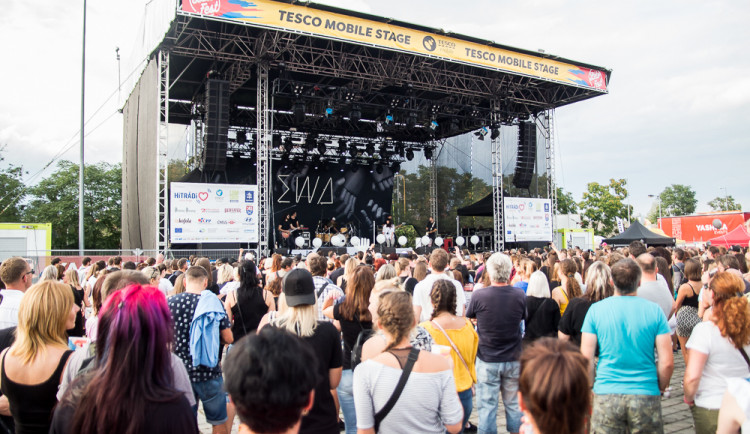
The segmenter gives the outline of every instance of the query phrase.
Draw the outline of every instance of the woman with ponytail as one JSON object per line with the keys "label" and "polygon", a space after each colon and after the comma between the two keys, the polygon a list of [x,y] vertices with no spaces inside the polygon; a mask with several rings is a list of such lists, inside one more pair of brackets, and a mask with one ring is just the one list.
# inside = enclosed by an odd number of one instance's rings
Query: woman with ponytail
{"label": "woman with ponytail", "polygon": [[[378,306],[378,325],[385,335],[388,343],[383,353],[358,365],[354,375],[354,397],[357,416],[358,433],[398,432],[443,433],[447,430],[451,433],[459,433],[462,428],[463,410],[459,401],[449,361],[444,357],[424,351],[413,350],[410,341],[410,334],[416,324],[411,295],[401,291],[383,293]],[[384,415],[380,413],[394,394],[402,374],[409,375],[395,405]],[[412,366],[410,374],[408,367]]]}
{"label": "woman with ponytail", "polygon": [[570,300],[577,297],[581,297],[582,293],[581,287],[575,276],[577,269],[577,264],[571,259],[566,259],[559,263],[559,267],[558,276],[561,283],[559,287],[555,288],[552,294],[552,298],[558,303],[561,317],[563,315]]}
{"label": "woman with ponytail", "polygon": [[686,345],[689,353],[684,379],[684,400],[691,408],[696,434],[717,432],[718,415],[723,396],[727,388],[727,379],[734,377],[747,378],[750,374],[750,360],[747,355],[750,351],[750,307],[747,298],[742,296],[745,287],[742,278],[731,271],[718,272],[703,293],[704,298],[712,308],[710,315],[706,314],[704,321],[695,326]]}
{"label": "woman with ponytail", "polygon": [[[450,353],[453,365],[453,373],[456,384],[456,389],[464,411],[463,426],[468,428],[467,424],[473,408],[472,397],[476,377],[475,360],[478,348],[478,335],[469,319],[456,316],[456,295],[455,288],[449,280],[437,280],[433,285],[430,296],[433,307],[433,311],[430,321],[426,321],[421,324],[430,334],[437,344],[451,348]],[[539,273],[546,286],[547,283],[545,276]]]}

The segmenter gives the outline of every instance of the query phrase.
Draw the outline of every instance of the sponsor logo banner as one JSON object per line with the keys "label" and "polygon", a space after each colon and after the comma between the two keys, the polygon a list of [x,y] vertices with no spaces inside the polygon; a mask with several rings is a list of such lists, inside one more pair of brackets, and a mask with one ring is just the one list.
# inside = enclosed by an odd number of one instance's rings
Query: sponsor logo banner
{"label": "sponsor logo banner", "polygon": [[287,3],[265,0],[242,1],[212,0],[182,0],[182,12],[215,17],[252,26],[267,27],[310,34],[406,52],[479,66],[606,92],[608,83],[606,72],[544,57],[481,44],[451,37],[388,24]]}
{"label": "sponsor logo banner", "polygon": [[505,242],[541,241],[552,242],[552,225],[550,213],[549,211],[551,207],[550,200],[546,199],[537,199],[504,197],[504,218],[506,238]]}
{"label": "sponsor logo banner", "polygon": [[[183,183],[170,183],[170,202],[171,243],[228,242],[258,242],[258,224],[257,215],[251,211],[254,206],[256,186],[250,185]],[[244,207],[241,201],[245,198]]]}

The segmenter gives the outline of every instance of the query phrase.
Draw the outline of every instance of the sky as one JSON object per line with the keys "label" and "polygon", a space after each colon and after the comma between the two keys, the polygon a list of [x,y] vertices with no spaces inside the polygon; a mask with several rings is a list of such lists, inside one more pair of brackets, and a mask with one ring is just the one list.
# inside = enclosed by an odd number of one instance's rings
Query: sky
{"label": "sky", "polygon": [[[595,2],[551,0],[507,1],[483,0],[446,1],[344,0],[320,0],[327,4],[460,33],[523,49],[537,50],[613,70],[608,94],[556,110],[557,183],[579,200],[589,182],[608,183],[610,178],[626,178],[636,215],[645,214],[656,204],[649,196],[672,184],[689,184],[697,193],[698,211],[709,211],[708,201],[727,192],[750,211],[750,180],[745,171],[750,161],[750,134],[741,130],[750,123],[750,59],[746,46],[750,38],[750,2],[731,0],[704,1],[686,0]],[[6,163],[23,166],[28,173],[24,181],[32,185],[55,169],[47,164],[61,158],[79,161],[78,131],[80,123],[82,0],[67,1],[54,8],[50,2],[5,0],[0,18],[0,51],[4,67],[0,69],[0,145]],[[144,0],[121,2],[88,2],[87,24],[86,100],[86,163],[119,162],[122,158],[122,115],[118,112],[140,71],[134,51],[143,32]],[[170,128],[170,158],[184,156],[185,129]],[[118,65],[123,84],[118,93]],[[117,46],[122,59],[119,65],[115,54]]]}

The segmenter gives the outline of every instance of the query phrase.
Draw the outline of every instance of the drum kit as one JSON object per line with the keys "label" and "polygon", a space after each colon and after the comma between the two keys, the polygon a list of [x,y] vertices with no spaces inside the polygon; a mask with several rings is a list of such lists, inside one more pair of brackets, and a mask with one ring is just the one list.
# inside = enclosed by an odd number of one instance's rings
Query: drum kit
{"label": "drum kit", "polygon": [[319,224],[315,233],[315,238],[319,239],[321,245],[341,247],[347,244],[352,236],[356,235],[356,230],[352,224],[348,224],[341,228],[337,228],[330,223],[328,224]]}

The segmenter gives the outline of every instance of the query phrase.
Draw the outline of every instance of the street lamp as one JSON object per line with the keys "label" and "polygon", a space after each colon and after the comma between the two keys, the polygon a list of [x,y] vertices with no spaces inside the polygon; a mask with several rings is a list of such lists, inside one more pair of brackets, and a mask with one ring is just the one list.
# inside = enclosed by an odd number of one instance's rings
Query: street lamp
{"label": "street lamp", "polygon": [[662,201],[659,195],[657,195],[649,194],[648,197],[652,198],[656,197],[658,199],[659,203],[659,229],[663,228],[662,227],[662,221],[661,223],[662,215],[662,208],[661,210]]}

